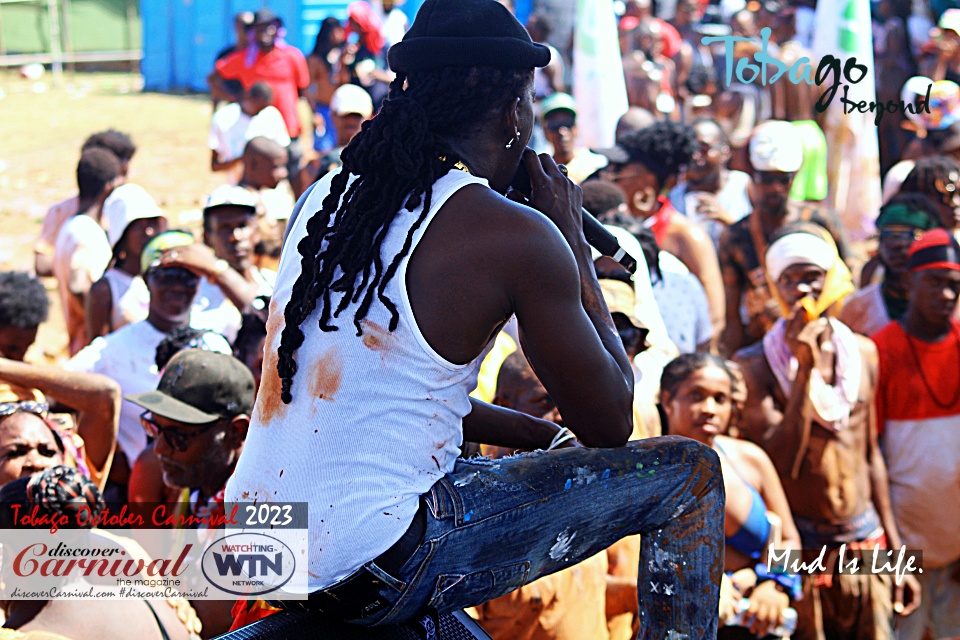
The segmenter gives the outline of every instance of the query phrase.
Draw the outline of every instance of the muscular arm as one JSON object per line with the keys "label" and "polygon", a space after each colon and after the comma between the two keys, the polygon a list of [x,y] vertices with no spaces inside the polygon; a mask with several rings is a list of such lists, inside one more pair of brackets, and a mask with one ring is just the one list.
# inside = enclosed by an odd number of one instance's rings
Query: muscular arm
{"label": "muscular arm", "polygon": [[539,266],[529,265],[516,293],[515,311],[519,322],[521,345],[539,379],[555,401],[567,426],[588,446],[622,446],[632,431],[632,370],[602,297],[585,241],[578,249],[579,256],[571,256],[571,250],[556,233],[549,248],[542,245]]}
{"label": "muscular arm", "polygon": [[488,404],[471,397],[472,411],[463,418],[464,440],[507,448],[529,451],[547,448],[559,430],[554,423],[527,415],[504,407]]}
{"label": "muscular arm", "polygon": [[519,324],[521,345],[533,369],[557,405],[566,425],[588,446],[605,447],[622,446],[632,433],[633,374],[631,365],[602,296],[589,248],[581,230],[581,191],[561,174],[552,159],[527,150],[524,156],[533,186],[533,204],[556,223],[539,218],[529,219],[541,229],[524,237],[523,242],[530,244],[514,254],[509,295]]}
{"label": "muscular arm", "polygon": [[121,393],[119,385],[111,379],[101,375],[66,371],[58,368],[25,364],[0,358],[0,378],[14,384],[30,388],[35,388],[79,412],[78,432],[84,441],[88,461],[106,477],[109,473],[118,430]]}
{"label": "muscular arm", "polygon": [[98,337],[106,335],[111,331],[110,319],[112,308],[112,297],[109,285],[106,279],[99,279],[90,289],[86,302],[86,315],[87,339],[91,341]]}

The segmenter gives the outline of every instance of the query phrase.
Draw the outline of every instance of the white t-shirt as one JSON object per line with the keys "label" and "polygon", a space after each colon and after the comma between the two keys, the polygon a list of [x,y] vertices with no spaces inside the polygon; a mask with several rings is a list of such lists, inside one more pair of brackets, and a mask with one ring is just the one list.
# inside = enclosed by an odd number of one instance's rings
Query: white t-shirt
{"label": "white t-shirt", "polygon": [[[398,309],[397,327],[390,332],[391,313],[376,297],[362,322],[363,336],[357,337],[353,319],[359,303],[349,304],[339,316],[328,321],[340,330],[323,332],[318,323],[322,301],[301,325],[306,339],[296,353],[298,373],[293,379],[291,404],[281,403],[277,359],[284,309],[291,298],[293,285],[302,270],[296,246],[305,235],[310,215],[297,216],[283,251],[265,339],[264,374],[242,455],[227,486],[226,499],[231,502],[292,501],[309,503],[308,563],[297,564],[298,577],[305,577],[311,591],[330,585],[390,548],[410,525],[419,506],[419,498],[454,467],[463,439],[462,418],[471,411],[469,392],[476,387],[480,364],[494,341],[473,361],[462,365],[450,363],[430,347],[419,329],[406,289],[406,271],[410,256],[446,200],[465,185],[488,184],[484,179],[453,170],[434,182],[431,210],[413,236],[411,248],[383,292]],[[404,208],[395,215],[380,250],[385,264],[391,264],[422,212],[422,206],[411,212]],[[304,212],[317,212],[337,171],[324,176],[305,201]],[[343,294],[333,293],[330,301],[335,309]]]}
{"label": "white t-shirt", "polygon": [[[231,342],[235,340],[242,321],[241,313],[217,285],[211,284],[205,277],[201,282],[191,313],[191,326],[201,329],[207,329],[223,335]],[[272,295],[277,276],[276,272],[265,269],[253,268],[253,276],[258,286],[257,295]]]}
{"label": "white t-shirt", "polygon": [[[748,189],[750,178],[748,174],[734,170],[730,170],[725,185],[716,195],[719,203],[727,212],[735,222],[741,220],[752,211],[752,204],[749,198]],[[684,181],[676,185],[669,193],[669,198],[671,203],[677,211],[698,222],[712,238],[715,248],[719,248],[719,238],[726,227],[721,223],[714,221],[700,219],[696,212],[687,211],[686,196],[688,192],[688,184]]]}
{"label": "white t-shirt", "polygon": [[52,255],[61,229],[65,222],[78,213],[79,195],[77,194],[51,206],[44,218],[40,234],[34,248],[35,252]]}
{"label": "white t-shirt", "polygon": [[663,279],[653,284],[653,292],[669,335],[681,354],[694,353],[698,345],[709,341],[712,335],[712,327],[706,295],[702,285],[681,261],[668,252],[660,251],[658,259]]}
{"label": "white t-shirt", "polygon": [[111,330],[115,331],[128,324],[146,319],[149,309],[150,293],[141,275],[134,276],[115,268],[111,268],[105,272],[104,277],[109,286],[111,295],[111,313],[110,320]]}
{"label": "white t-shirt", "polygon": [[289,135],[281,114],[274,106],[268,106],[255,116],[249,116],[243,112],[239,103],[230,103],[217,110],[213,116],[208,143],[210,149],[217,151],[220,162],[227,162],[241,157],[247,142],[254,137],[266,137],[286,148],[290,143]]}
{"label": "white t-shirt", "polygon": [[83,343],[85,334],[85,314],[82,301],[70,290],[70,283],[76,278],[85,278],[91,284],[102,278],[111,258],[112,252],[105,232],[98,222],[86,214],[74,216],[63,224],[54,247],[54,257],[53,272],[57,280],[63,310],[70,341],[70,354],[75,353]]}
{"label": "white t-shirt", "polygon": [[[155,391],[161,376],[156,364],[156,349],[167,335],[145,320],[126,325],[114,332],[96,339],[67,362],[65,368],[72,371],[102,374],[116,381],[120,386],[124,399],[121,406],[118,440],[118,445],[131,465],[147,444],[146,435],[138,418],[145,410],[126,399],[127,395]],[[232,349],[222,336],[208,333],[203,335],[203,341],[210,350],[232,355]]]}

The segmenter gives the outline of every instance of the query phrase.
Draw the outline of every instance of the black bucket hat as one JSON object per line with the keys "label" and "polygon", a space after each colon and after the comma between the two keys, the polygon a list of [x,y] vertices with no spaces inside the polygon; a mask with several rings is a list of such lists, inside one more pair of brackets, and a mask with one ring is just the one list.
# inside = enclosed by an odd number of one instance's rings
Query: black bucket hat
{"label": "black bucket hat", "polygon": [[418,12],[412,26],[401,41],[389,48],[388,59],[391,69],[398,73],[408,73],[450,66],[486,66],[517,69],[530,69],[547,66],[551,56],[548,47],[533,42],[526,30],[507,8],[494,0],[426,0]]}

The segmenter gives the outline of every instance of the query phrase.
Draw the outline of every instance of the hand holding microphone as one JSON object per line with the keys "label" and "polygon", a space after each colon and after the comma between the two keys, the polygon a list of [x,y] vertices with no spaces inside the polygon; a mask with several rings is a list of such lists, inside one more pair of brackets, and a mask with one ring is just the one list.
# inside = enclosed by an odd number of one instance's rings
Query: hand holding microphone
{"label": "hand holding microphone", "polygon": [[[524,153],[523,158],[511,183],[512,188],[533,202],[535,194],[531,184],[530,173],[527,162],[535,163],[534,170],[542,172],[544,182],[552,178],[558,181],[563,178],[563,185],[551,190],[553,203],[538,201],[535,208],[545,213],[563,230],[563,210],[569,211],[575,204],[580,210],[580,220],[571,221],[571,225],[579,222],[585,238],[590,245],[602,254],[614,258],[633,275],[637,267],[636,260],[622,249],[617,238],[604,227],[592,214],[582,207],[582,196],[573,184],[566,179],[566,167],[562,165],[554,165],[552,159],[546,168],[542,167],[540,159],[529,147]],[[551,176],[551,166],[556,166],[557,176]],[[537,193],[544,190],[538,188]]]}

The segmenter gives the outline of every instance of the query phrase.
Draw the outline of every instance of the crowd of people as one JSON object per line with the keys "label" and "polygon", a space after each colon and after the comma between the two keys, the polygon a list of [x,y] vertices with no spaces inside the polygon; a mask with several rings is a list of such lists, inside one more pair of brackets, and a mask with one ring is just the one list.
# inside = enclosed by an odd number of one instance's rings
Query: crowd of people
{"label": "crowd of people", "polygon": [[[740,57],[761,50],[761,32],[784,63],[810,55],[814,3],[803,0],[723,2],[625,0],[617,17],[629,109],[616,124],[616,146],[594,150],[578,144],[579,106],[570,91],[571,45],[544,10],[530,15],[526,30],[552,57],[532,75],[532,120],[514,119],[496,152],[519,157],[527,144],[564,169],[577,194],[638,264],[634,274],[607,256],[574,252],[600,282],[592,308],[607,310],[626,355],[624,375],[632,373],[632,441],[679,435],[713,450],[722,473],[724,555],[718,611],[720,638],[788,636],[804,640],[857,639],[940,640],[960,637],[960,12],[960,5],[880,0],[873,17],[877,97],[931,96],[926,112],[886,115],[878,130],[883,193],[874,242],[850,244],[839,213],[828,206],[827,142],[815,118],[815,96],[802,85],[725,83],[725,50],[701,42],[730,25]],[[273,467],[262,437],[310,456],[331,453],[263,434],[304,402],[331,420],[347,419],[330,407],[364,393],[341,385],[342,374],[399,370],[413,377],[438,365],[461,384],[476,376],[473,411],[492,405],[534,418],[504,447],[481,441],[464,419],[459,445],[431,448],[437,477],[421,479],[433,500],[442,467],[459,462],[450,486],[523,451],[613,445],[615,428],[588,436],[569,428],[586,420],[619,420],[619,408],[577,405],[570,396],[597,383],[573,370],[564,382],[544,364],[563,362],[530,332],[529,311],[497,318],[498,330],[478,359],[455,331],[435,345],[423,335],[441,321],[410,310],[416,302],[475,327],[461,303],[414,293],[433,286],[397,259],[448,234],[443,270],[457,280],[463,242],[484,237],[415,213],[456,201],[458,188],[488,181],[471,174],[470,147],[448,144],[465,117],[487,118],[482,106],[522,97],[525,78],[492,68],[416,86],[388,55],[411,26],[394,1],[350,3],[347,20],[324,19],[308,56],[284,40],[283,19],[268,9],[236,15],[237,43],[220,53],[211,74],[210,168],[226,182],[206,197],[201,229],[178,229],[149,193],[128,178],[137,148],[130,136],[114,129],[91,134],[81,146],[73,195],[49,208],[34,249],[32,272],[0,272],[0,519],[18,499],[54,512],[71,507],[49,496],[84,496],[90,505],[174,503],[196,515],[216,512],[231,495],[227,480]],[[531,582],[504,569],[471,613],[496,640],[629,640],[666,584],[637,582],[662,561],[650,548],[666,542],[645,530]],[[147,637],[211,637],[279,610],[265,601],[209,602],[124,602],[110,613]],[[1,637],[105,637],[80,624],[91,613],[66,603],[7,601]],[[835,559],[842,544],[850,551],[906,548],[923,552],[923,572],[895,582],[890,575],[840,572]],[[68,351],[57,366],[29,363],[28,353],[49,313],[45,278],[54,278],[67,332]],[[338,244],[326,238],[337,223],[385,203],[405,210],[410,236],[382,231]],[[310,347],[350,300],[361,307],[353,323],[367,350],[348,364]],[[373,195],[349,185],[341,167],[373,166],[375,156],[403,179],[430,181],[397,195],[385,181]],[[827,548],[828,571],[800,574],[767,566],[769,549],[793,549],[808,563]],[[307,198],[298,223],[294,203],[315,185],[340,192],[344,204]],[[308,281],[279,284],[277,270],[301,258]],[[611,502],[596,527],[634,532]],[[508,216],[481,217],[479,205],[460,222],[483,230]],[[451,91],[429,109],[411,106],[446,87]],[[321,286],[323,281],[345,299],[335,313]],[[572,483],[606,488],[603,479],[583,474]],[[569,254],[554,227],[544,244]],[[307,100],[314,119],[301,123],[299,100]],[[488,185],[508,190],[497,165]],[[325,473],[338,483],[348,471],[334,464]],[[533,261],[515,274],[551,272]],[[403,138],[409,146],[390,155],[388,143]],[[341,271],[321,270],[320,259],[338,261]],[[430,600],[440,610],[451,582]],[[505,250],[525,251],[519,233]],[[250,421],[255,446],[243,456]],[[406,335],[420,350],[398,350]],[[533,236],[541,222],[520,221]],[[562,332],[545,334],[572,348]],[[320,328],[304,319],[321,312]]]}

